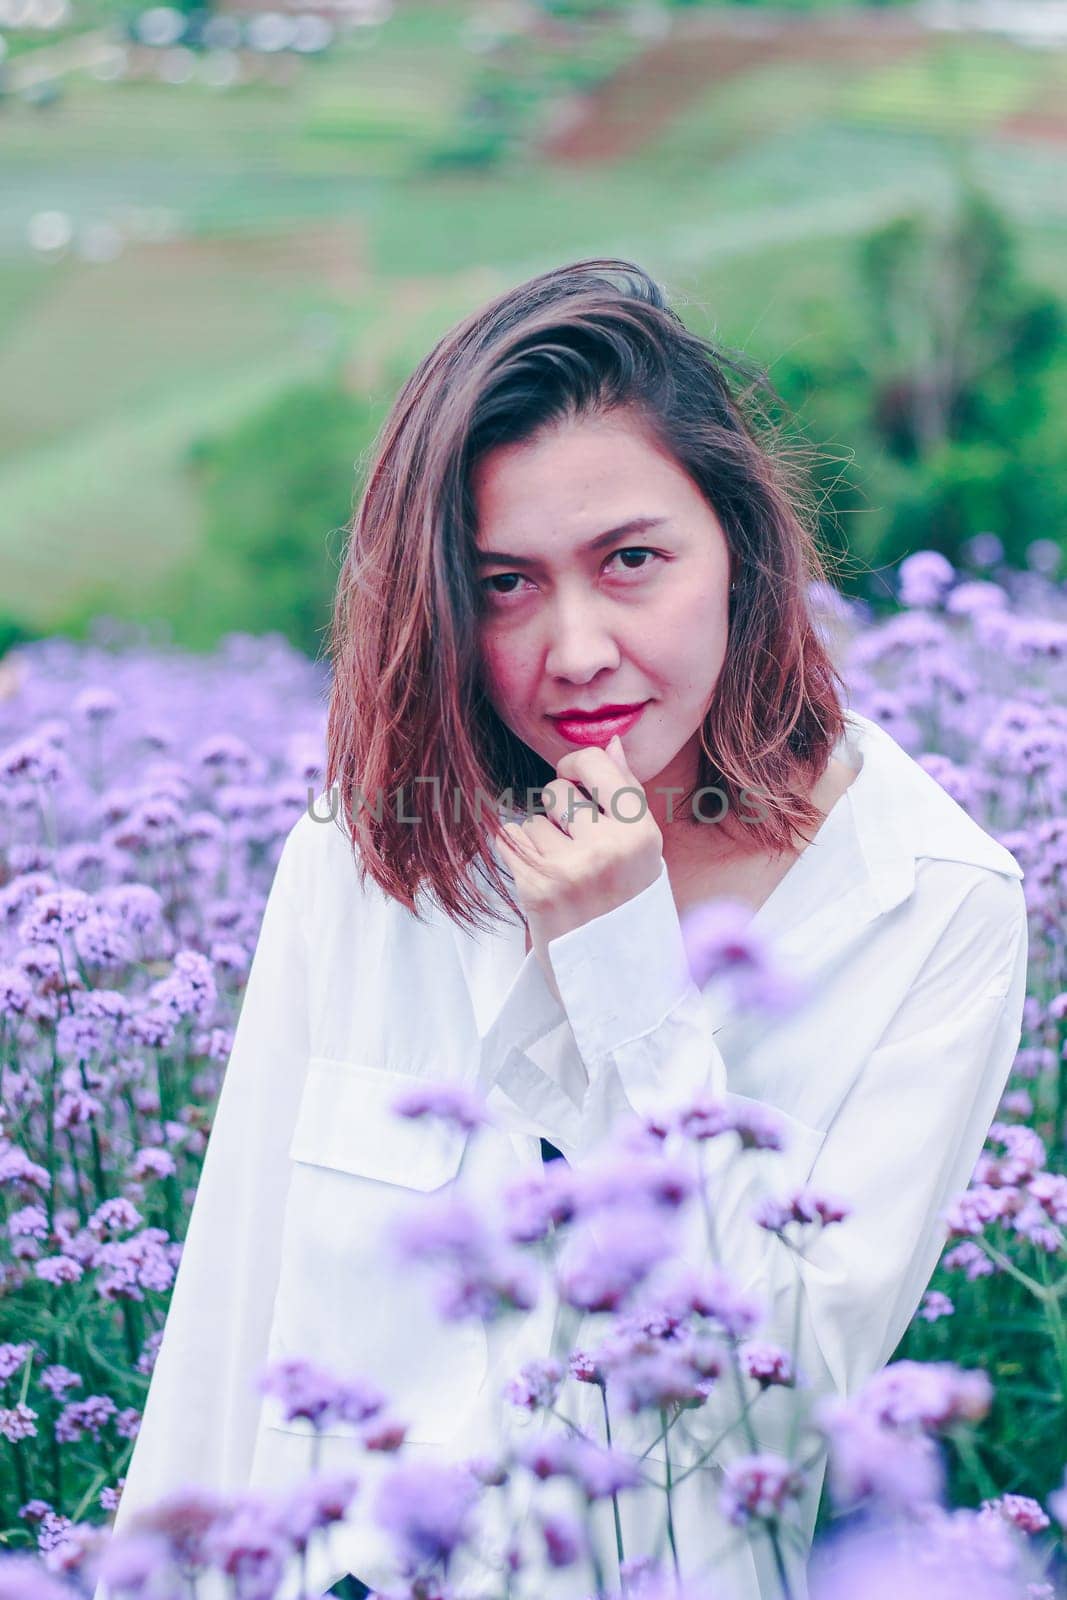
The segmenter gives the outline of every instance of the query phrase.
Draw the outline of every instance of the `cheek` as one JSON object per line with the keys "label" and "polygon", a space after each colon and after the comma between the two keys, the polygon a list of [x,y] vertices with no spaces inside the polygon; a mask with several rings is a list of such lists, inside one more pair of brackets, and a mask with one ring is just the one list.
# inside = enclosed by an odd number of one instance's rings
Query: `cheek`
{"label": "cheek", "polygon": [[513,644],[507,645],[487,633],[481,640],[480,655],[487,695],[499,714],[507,713],[512,707],[523,705],[529,670],[521,653]]}
{"label": "cheek", "polygon": [[728,610],[718,586],[692,584],[675,596],[668,618],[659,618],[654,638],[649,639],[649,647],[664,676],[680,686],[685,685],[700,697],[709,693],[718,678],[725,658],[728,636]]}
{"label": "cheek", "polygon": [[676,594],[675,612],[679,626],[683,626],[690,635],[709,639],[725,633],[729,612],[729,598],[727,588],[717,575],[702,572],[693,576]]}

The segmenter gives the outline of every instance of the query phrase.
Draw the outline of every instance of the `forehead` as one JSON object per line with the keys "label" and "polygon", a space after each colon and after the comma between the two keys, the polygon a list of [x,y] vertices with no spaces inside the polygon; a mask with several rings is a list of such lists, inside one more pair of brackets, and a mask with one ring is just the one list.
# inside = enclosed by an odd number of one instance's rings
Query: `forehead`
{"label": "forehead", "polygon": [[476,514],[475,544],[480,548],[497,547],[497,536],[506,531],[511,540],[582,542],[611,527],[642,517],[667,518],[700,497],[698,489],[674,458],[661,451],[633,422],[613,414],[608,418],[571,423],[541,433],[529,441],[501,446],[486,453],[472,470],[471,485]]}

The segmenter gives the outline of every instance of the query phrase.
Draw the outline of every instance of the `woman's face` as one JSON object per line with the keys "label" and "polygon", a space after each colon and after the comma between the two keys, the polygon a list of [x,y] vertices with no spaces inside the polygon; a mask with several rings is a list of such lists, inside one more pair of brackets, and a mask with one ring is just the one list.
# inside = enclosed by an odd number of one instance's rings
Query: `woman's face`
{"label": "woman's face", "polygon": [[[646,702],[634,725],[621,735],[627,761],[646,791],[650,810],[662,826],[679,800],[656,791],[695,783],[700,751],[699,729],[711,703],[727,649],[730,564],[728,544],[718,519],[685,471],[653,443],[632,415],[619,410],[601,418],[569,423],[522,444],[498,447],[481,458],[471,480],[477,515],[477,578],[485,601],[478,636],[487,694],[502,722],[554,768],[563,755],[586,744],[607,744],[611,731],[580,730],[569,738],[551,718],[559,711]],[[589,545],[612,530],[620,530],[593,550]]]}

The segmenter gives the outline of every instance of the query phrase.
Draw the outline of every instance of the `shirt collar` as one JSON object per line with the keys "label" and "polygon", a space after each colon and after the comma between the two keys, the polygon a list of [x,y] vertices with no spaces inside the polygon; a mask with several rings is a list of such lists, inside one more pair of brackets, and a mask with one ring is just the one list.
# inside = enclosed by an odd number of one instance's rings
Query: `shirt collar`
{"label": "shirt collar", "polygon": [[1024,872],[1007,848],[985,831],[890,734],[871,719],[852,710],[845,712],[844,758],[861,769],[846,794],[850,797],[857,839],[878,910],[889,911],[909,896],[914,888],[916,860],[922,857],[963,862],[1021,878]]}
{"label": "shirt collar", "polygon": [[[862,925],[902,904],[913,893],[919,857],[960,861],[1022,878],[1024,872],[1009,851],[989,834],[877,723],[856,711],[846,710],[844,731],[834,754],[858,771],[817,834],[756,915],[761,928],[805,946],[825,927],[825,936],[844,942]],[[481,938],[451,923],[480,1035],[485,1035],[514,989],[533,996],[537,988],[531,965],[537,958],[525,952],[525,929],[485,881],[486,895],[508,918]],[[818,883],[809,875],[818,870]]]}
{"label": "shirt collar", "polygon": [[845,731],[835,754],[859,771],[843,798],[851,810],[859,868],[864,876],[878,913],[888,912],[908,898],[914,888],[915,857],[909,832],[908,808],[901,787],[909,757],[873,721],[854,712],[845,712]]}

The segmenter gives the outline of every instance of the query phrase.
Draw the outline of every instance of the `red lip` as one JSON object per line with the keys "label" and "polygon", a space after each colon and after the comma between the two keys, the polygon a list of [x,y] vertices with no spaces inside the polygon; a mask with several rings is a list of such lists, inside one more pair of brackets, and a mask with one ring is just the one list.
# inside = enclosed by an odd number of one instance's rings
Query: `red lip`
{"label": "red lip", "polygon": [[551,718],[557,733],[570,744],[579,747],[594,745],[604,748],[616,734],[622,740],[638,723],[648,702],[642,702],[621,712],[576,716],[557,715]]}
{"label": "red lip", "polygon": [[609,716],[622,715],[635,710],[647,702],[638,702],[625,705],[607,705],[591,710],[570,709],[555,713],[549,714],[551,720],[582,721],[599,721]]}

